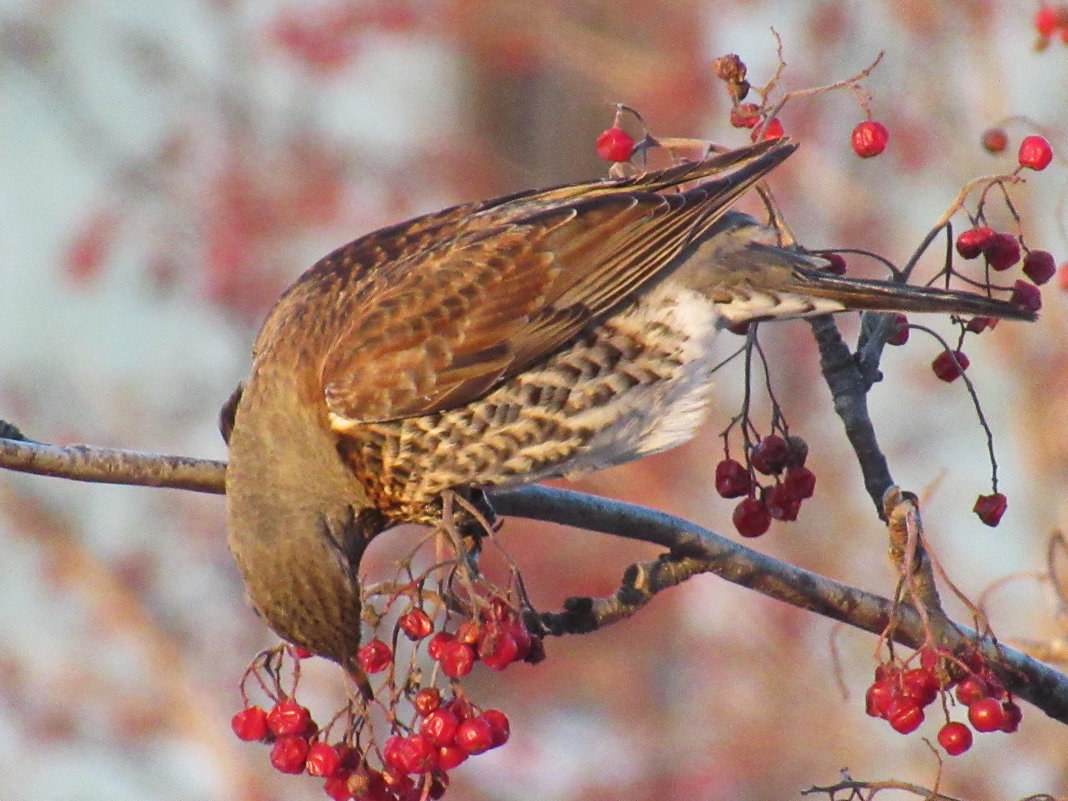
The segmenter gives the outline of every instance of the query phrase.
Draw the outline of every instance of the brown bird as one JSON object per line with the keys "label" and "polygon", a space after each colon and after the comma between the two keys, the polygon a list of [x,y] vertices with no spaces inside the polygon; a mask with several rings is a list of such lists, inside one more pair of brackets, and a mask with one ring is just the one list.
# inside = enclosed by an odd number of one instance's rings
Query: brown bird
{"label": "brown bird", "polygon": [[1030,320],[1031,311],[980,295],[837,277],[820,270],[824,260],[777,246],[777,232],[728,207],[794,151],[796,146],[778,139],[634,178],[574,184],[461,205],[371,233],[331,253],[299,278],[274,305],[255,343],[251,376],[223,413],[230,453],[227,482],[229,541],[255,608],[282,638],[342,663],[349,663],[360,643],[359,559],[369,538],[404,520],[429,523],[440,518],[442,492],[529,482],[607,467],[677,446],[692,437],[708,404],[715,335],[724,324],[858,309],[950,313]]}

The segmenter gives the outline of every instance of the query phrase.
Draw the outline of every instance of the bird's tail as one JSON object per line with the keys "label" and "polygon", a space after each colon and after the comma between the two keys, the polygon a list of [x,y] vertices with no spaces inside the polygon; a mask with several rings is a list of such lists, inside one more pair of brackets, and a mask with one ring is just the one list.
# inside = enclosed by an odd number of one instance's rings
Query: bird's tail
{"label": "bird's tail", "polygon": [[982,316],[1015,320],[1033,321],[1038,317],[1034,311],[1016,304],[977,293],[880,281],[841,277],[816,270],[797,268],[794,273],[796,290],[811,298],[824,298],[841,304],[841,310],[955,314],[965,316]]}

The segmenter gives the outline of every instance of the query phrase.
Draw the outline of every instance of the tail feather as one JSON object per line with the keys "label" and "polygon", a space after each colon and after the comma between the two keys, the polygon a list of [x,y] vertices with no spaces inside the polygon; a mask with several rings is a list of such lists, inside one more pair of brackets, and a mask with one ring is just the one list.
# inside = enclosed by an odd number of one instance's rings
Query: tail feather
{"label": "tail feather", "polygon": [[1031,321],[1038,318],[1034,311],[1004,300],[1000,300],[976,293],[880,281],[840,277],[796,267],[796,287],[785,287],[786,291],[795,290],[811,298],[823,298],[840,303],[843,310],[954,314]]}

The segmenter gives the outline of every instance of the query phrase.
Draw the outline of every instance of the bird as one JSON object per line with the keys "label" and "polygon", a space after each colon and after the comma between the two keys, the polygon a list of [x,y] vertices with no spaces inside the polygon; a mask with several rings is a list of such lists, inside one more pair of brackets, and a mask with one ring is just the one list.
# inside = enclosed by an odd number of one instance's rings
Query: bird
{"label": "bird", "polygon": [[392,525],[440,522],[444,494],[521,484],[597,470],[672,448],[692,438],[709,404],[716,333],[731,324],[857,310],[942,313],[1033,320],[1033,311],[986,295],[837,276],[825,271],[826,261],[795,246],[780,246],[777,230],[731,206],[796,150],[797,145],[784,137],[629,177],[581,182],[462,204],[367,234],[325,256],[294,282],[272,307],[255,341],[250,375],[224,407],[221,423],[229,452],[226,482],[228,540],[253,607],[283,640],[348,666],[360,644],[359,560],[369,540]]}

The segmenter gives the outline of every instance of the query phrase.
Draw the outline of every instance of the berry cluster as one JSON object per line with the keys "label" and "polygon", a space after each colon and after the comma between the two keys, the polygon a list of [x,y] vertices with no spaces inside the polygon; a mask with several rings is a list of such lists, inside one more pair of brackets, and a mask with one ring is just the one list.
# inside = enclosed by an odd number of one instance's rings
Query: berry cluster
{"label": "berry cluster", "polygon": [[[514,565],[508,587],[496,586],[477,570],[479,549],[464,545],[458,528],[443,524],[444,539],[456,548],[456,559],[436,561],[421,574],[414,570],[415,551],[401,563],[392,579],[375,584],[362,577],[362,619],[370,630],[348,668],[358,689],[326,725],[320,728],[297,698],[301,661],[313,654],[286,644],[260,654],[247,671],[241,685],[243,707],[232,719],[232,728],[239,739],[269,744],[271,764],[280,772],[324,778],[324,792],[335,801],[420,801],[440,798],[449,784],[449,772],[471,757],[502,745],[509,739],[510,725],[504,712],[476,707],[459,683],[479,663],[496,672],[522,660],[533,664],[544,658],[542,638],[524,626],[524,614],[534,618],[521,587]],[[261,706],[251,703],[245,687],[252,683],[271,703]],[[495,544],[492,526],[481,520],[486,533],[481,539]]]}
{"label": "berry cluster", "polygon": [[[759,440],[746,450],[746,465],[727,456],[717,464],[715,471],[715,487],[720,496],[728,499],[743,498],[733,512],[733,524],[743,537],[757,537],[767,532],[773,519],[790,522],[797,519],[802,501],[811,497],[814,492],[816,475],[803,465],[809,449],[803,440],[795,436],[785,437],[773,434]],[[761,485],[756,478],[757,473],[775,478],[773,484]]]}
{"label": "berry cluster", "polygon": [[941,697],[947,720],[937,735],[939,743],[949,755],[959,755],[971,747],[973,739],[971,731],[965,723],[949,720],[948,704],[952,702],[951,690],[955,689],[956,702],[967,707],[967,719],[975,731],[982,733],[998,731],[1009,733],[1017,731],[1022,718],[1022,712],[982,655],[977,650],[960,661],[948,653],[931,649],[919,650],[919,668],[893,662],[881,664],[876,668],[874,680],[866,692],[866,710],[868,715],[884,719],[899,733],[907,734],[917,729],[925,719],[925,709]]}

